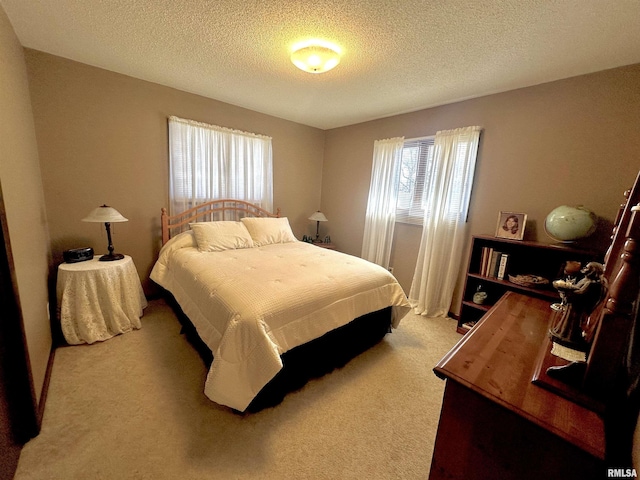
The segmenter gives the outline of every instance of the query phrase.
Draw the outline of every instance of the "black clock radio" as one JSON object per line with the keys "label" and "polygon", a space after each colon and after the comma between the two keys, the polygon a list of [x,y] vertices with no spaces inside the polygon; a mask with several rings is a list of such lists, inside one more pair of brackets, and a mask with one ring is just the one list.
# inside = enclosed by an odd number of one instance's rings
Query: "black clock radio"
{"label": "black clock radio", "polygon": [[93,259],[94,253],[93,249],[90,247],[83,248],[79,248],[67,250],[63,252],[63,258],[66,263],[75,263],[89,260]]}

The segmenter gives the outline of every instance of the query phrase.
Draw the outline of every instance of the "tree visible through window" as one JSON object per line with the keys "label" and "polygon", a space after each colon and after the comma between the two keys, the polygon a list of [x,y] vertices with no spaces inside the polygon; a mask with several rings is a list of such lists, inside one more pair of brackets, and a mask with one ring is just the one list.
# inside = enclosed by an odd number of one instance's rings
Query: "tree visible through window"
{"label": "tree visible through window", "polygon": [[422,226],[424,215],[425,201],[425,185],[429,185],[428,178],[433,169],[434,147],[434,136],[417,139],[405,140],[402,153],[396,214],[396,222],[410,223]]}

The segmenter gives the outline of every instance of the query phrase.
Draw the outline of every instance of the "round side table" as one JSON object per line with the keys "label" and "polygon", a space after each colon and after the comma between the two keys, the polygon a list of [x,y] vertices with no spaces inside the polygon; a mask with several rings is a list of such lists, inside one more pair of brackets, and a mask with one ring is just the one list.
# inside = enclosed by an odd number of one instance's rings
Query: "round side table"
{"label": "round side table", "polygon": [[140,319],[147,304],[136,268],[131,257],[126,255],[124,259],[113,261],[99,261],[99,256],[95,256],[92,260],[82,262],[61,264],[58,268],[57,287],[58,315],[64,337],[69,344],[73,345],[106,340],[116,335],[141,328]]}

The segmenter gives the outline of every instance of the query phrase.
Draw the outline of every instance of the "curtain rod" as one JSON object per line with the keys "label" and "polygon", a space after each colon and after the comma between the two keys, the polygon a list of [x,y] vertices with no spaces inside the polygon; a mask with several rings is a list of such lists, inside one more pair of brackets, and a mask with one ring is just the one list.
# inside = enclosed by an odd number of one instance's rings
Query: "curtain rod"
{"label": "curtain rod", "polygon": [[405,139],[405,142],[409,142],[423,140],[435,138],[435,134],[433,135],[424,136],[420,137],[412,138]]}

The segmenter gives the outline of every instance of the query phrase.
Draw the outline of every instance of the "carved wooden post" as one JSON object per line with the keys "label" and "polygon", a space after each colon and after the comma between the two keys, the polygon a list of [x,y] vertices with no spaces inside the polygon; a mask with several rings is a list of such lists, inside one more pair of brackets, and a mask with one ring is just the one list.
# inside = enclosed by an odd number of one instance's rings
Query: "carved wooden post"
{"label": "carved wooden post", "polygon": [[621,366],[621,360],[627,351],[633,318],[633,309],[638,293],[640,268],[640,204],[631,208],[631,215],[626,234],[626,239],[619,258],[612,258],[607,260],[615,262],[614,268],[609,269],[613,276],[610,280],[608,295],[602,311],[589,357],[584,382],[585,391],[598,398],[604,398],[610,392],[614,385]]}
{"label": "carved wooden post", "polygon": [[626,190],[623,195],[626,201],[622,203],[619,208],[614,224],[611,237],[611,242],[608,248],[604,258],[605,265],[607,264],[610,256],[612,252],[612,246],[613,248],[615,238],[623,216],[624,210],[629,200],[631,194],[631,190]]}

